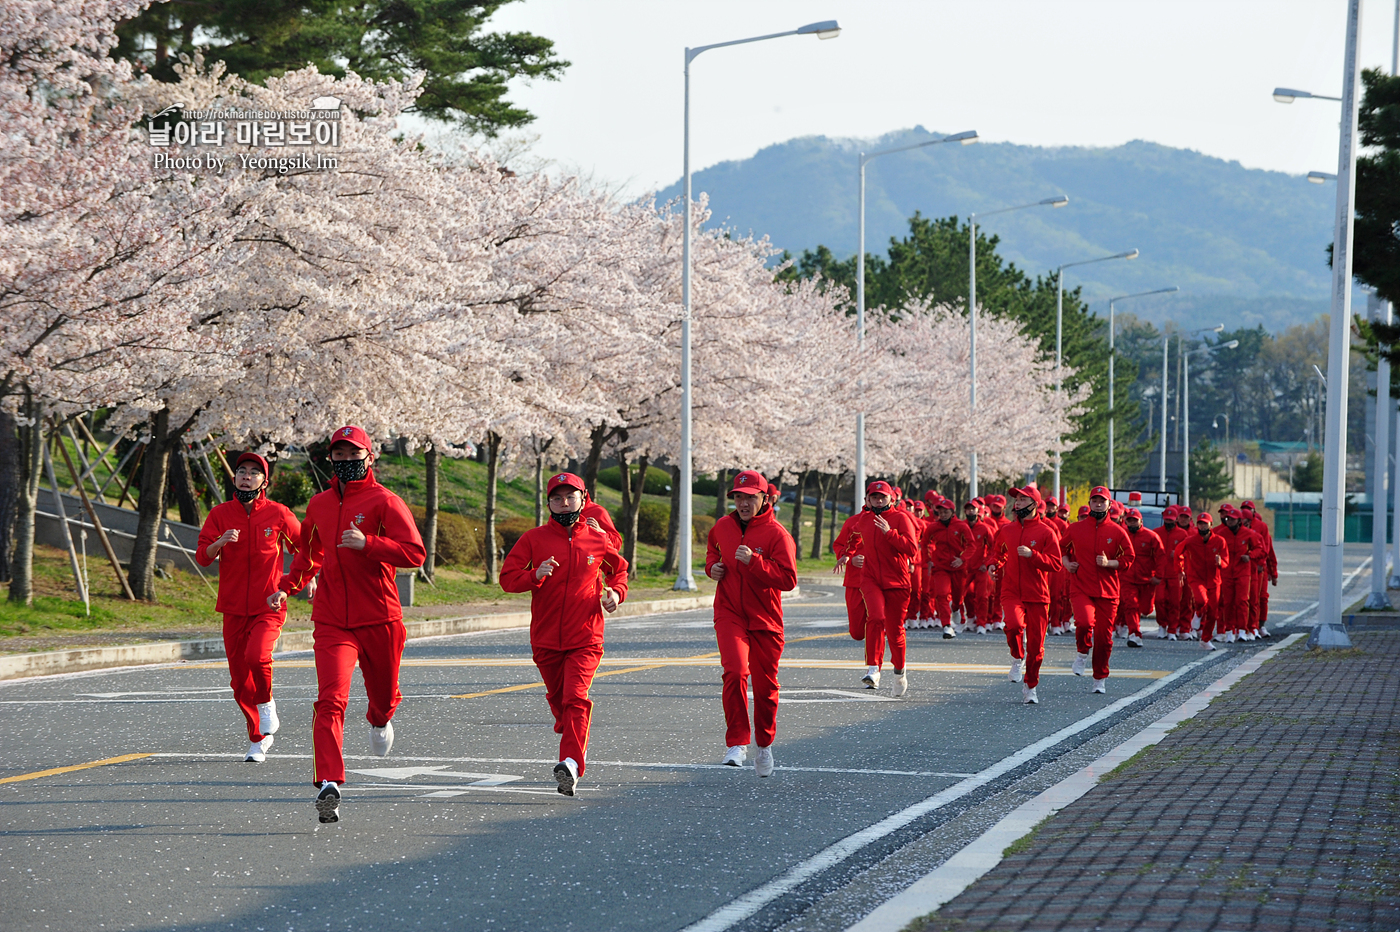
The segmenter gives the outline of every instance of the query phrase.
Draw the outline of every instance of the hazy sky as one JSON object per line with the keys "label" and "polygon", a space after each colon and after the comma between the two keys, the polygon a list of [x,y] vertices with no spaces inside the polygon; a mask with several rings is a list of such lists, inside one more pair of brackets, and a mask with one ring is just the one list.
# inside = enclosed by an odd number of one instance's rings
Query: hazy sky
{"label": "hazy sky", "polygon": [[[682,173],[683,48],[795,28],[808,22],[836,18],[844,30],[834,41],[801,36],[706,52],[692,63],[692,169],[749,156],[764,146],[805,135],[868,137],[919,124],[940,133],[976,129],[985,140],[1027,144],[1113,146],[1136,138],[1192,149],[1254,167],[1290,172],[1336,171],[1338,104],[1313,100],[1281,106],[1269,96],[1275,85],[1340,95],[1346,0],[680,0],[522,0],[502,8],[492,22],[495,29],[532,31],[554,40],[560,56],[572,62],[562,81],[514,85],[510,98],[536,114],[534,154],[634,194],[667,185]],[[1395,0],[1363,0],[1361,64],[1390,69]]]}

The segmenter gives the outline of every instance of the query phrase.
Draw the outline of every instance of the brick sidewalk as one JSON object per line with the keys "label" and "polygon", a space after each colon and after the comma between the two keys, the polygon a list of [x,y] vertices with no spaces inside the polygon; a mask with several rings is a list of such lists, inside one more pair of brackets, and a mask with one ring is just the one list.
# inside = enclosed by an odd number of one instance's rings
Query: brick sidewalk
{"label": "brick sidewalk", "polygon": [[1400,930],[1400,631],[1355,633],[1351,652],[1307,652],[1300,642],[1275,658],[1016,845],[1020,849],[942,909],[909,928],[926,930],[1190,930]]}

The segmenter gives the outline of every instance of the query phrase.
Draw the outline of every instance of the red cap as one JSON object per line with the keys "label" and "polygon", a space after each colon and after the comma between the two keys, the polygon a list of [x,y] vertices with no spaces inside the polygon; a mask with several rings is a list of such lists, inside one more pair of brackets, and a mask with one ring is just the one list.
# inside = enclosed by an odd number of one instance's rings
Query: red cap
{"label": "red cap", "polygon": [[1208,525],[1213,525],[1213,519],[1209,512],[1201,512],[1196,519],[1196,523],[1204,523]]}
{"label": "red cap", "polygon": [[1114,500],[1109,503],[1109,510],[1112,515],[1122,515],[1126,508],[1118,501]]}
{"label": "red cap", "polygon": [[989,504],[993,504],[1004,507],[1006,503],[1006,497],[999,494],[995,494],[986,497]]}
{"label": "red cap", "polygon": [[769,483],[760,473],[754,470],[745,470],[735,476],[732,487],[726,495],[731,498],[736,492],[760,496],[768,494]]}
{"label": "red cap", "polygon": [[893,499],[895,496],[895,490],[889,483],[883,480],[876,480],[871,482],[867,485],[866,494],[867,496],[878,493],[882,493],[889,496]]}
{"label": "red cap", "polygon": [[1042,504],[1042,500],[1038,489],[1033,486],[1028,486],[1023,488],[1013,488],[1007,491],[1010,497],[1023,496],[1029,497],[1038,505]]}
{"label": "red cap", "polygon": [[923,514],[927,513],[928,509],[925,502],[914,500],[911,507],[916,514]]}
{"label": "red cap", "polygon": [[933,490],[929,490],[924,493],[923,500],[930,505],[931,505],[941,497],[937,491]]}
{"label": "red cap", "polygon": [[1142,515],[1138,508],[1127,508],[1125,514],[1125,518],[1132,518],[1142,521]]}
{"label": "red cap", "polygon": [[775,498],[775,499],[780,496],[780,490],[776,486],[769,482],[768,487],[767,494]]}
{"label": "red cap", "polygon": [[347,442],[367,451],[373,452],[372,443],[368,435],[362,428],[350,424],[334,432],[328,440],[331,445],[341,442]]}
{"label": "red cap", "polygon": [[552,494],[555,489],[561,486],[575,489],[582,492],[586,492],[584,481],[577,475],[565,472],[553,475],[548,481],[546,495]]}
{"label": "red cap", "polygon": [[1090,512],[1088,505],[1080,505],[1078,512],[1078,517],[1081,518],[1086,517]]}
{"label": "red cap", "polygon": [[1057,514],[1062,516],[1069,514],[1069,508],[1065,505],[1060,505],[1057,510]]}
{"label": "red cap", "polygon": [[1046,499],[1046,504],[1049,506],[1054,507],[1058,509],[1059,503],[1057,499],[1053,497]]}
{"label": "red cap", "polygon": [[1173,505],[1169,505],[1162,509],[1162,515],[1164,519],[1175,518],[1177,511],[1177,506]]}
{"label": "red cap", "polygon": [[1101,497],[1112,500],[1112,496],[1108,488],[1103,486],[1096,486],[1089,492],[1089,497]]}
{"label": "red cap", "polygon": [[1242,511],[1256,512],[1255,504],[1250,500],[1245,500],[1240,507]]}
{"label": "red cap", "polygon": [[271,476],[269,466],[264,457],[252,451],[244,451],[238,458],[233,467],[235,471],[245,462],[253,462],[259,467],[265,477]]}

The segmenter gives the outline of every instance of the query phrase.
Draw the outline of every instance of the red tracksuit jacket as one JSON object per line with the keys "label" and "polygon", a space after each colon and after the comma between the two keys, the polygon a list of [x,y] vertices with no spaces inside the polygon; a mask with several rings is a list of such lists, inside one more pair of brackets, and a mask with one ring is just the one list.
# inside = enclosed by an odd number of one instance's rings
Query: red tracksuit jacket
{"label": "red tracksuit jacket", "polygon": [[1131,531],[1127,532],[1134,551],[1133,561],[1123,581],[1138,585],[1149,585],[1153,576],[1162,581],[1167,578],[1167,571],[1164,565],[1166,551],[1161,538],[1153,529],[1142,527],[1135,533]]}
{"label": "red tracksuit jacket", "polygon": [[[1188,582],[1213,582],[1219,579],[1221,571],[1229,565],[1229,551],[1227,542],[1214,531],[1203,538],[1198,531],[1192,531],[1177,547],[1174,562],[1180,572],[1184,572]],[[1220,564],[1216,565],[1216,557],[1220,557]]]}
{"label": "red tracksuit jacket", "polygon": [[[1234,531],[1223,525],[1214,532],[1226,542],[1229,554],[1229,563],[1221,575],[1232,579],[1247,578],[1256,566],[1264,561],[1265,555],[1262,537],[1255,531],[1246,527],[1242,524]],[[1249,561],[1240,559],[1247,554]]]}
{"label": "red tracksuit jacket", "polygon": [[867,510],[854,517],[853,530],[861,535],[864,556],[863,581],[882,589],[911,588],[910,561],[918,556],[920,548],[920,537],[913,516],[891,507],[882,514],[890,527],[890,531],[882,532],[875,525],[876,513]]}
{"label": "red tracksuit jacket", "polygon": [[[863,539],[860,533],[853,528],[859,515],[852,515],[843,522],[843,526],[832,544],[833,552],[839,559],[843,557],[851,558],[863,552]],[[844,588],[859,588],[863,579],[863,568],[857,567],[848,560],[844,573]]]}
{"label": "red tracksuit jacket", "polygon": [[[714,605],[714,621],[727,620],[747,630],[783,631],[781,592],[791,591],[796,585],[795,545],[789,533],[776,519],[771,507],[766,507],[743,527],[735,511],[718,520],[709,532],[707,544],[706,571],[707,577],[715,564],[722,561],[726,568],[724,577],[718,581]],[[753,552],[749,564],[742,564],[734,554],[741,544],[749,547]]]}
{"label": "red tracksuit jacket", "polygon": [[987,566],[991,563],[992,544],[998,529],[984,518],[974,522],[966,522],[973,537],[973,550],[970,558],[965,561],[970,570],[979,570]]}
{"label": "red tracksuit jacket", "polygon": [[[1061,547],[1057,531],[1048,521],[1035,517],[1023,523],[1014,520],[1003,524],[994,537],[989,562],[1000,568],[1002,598],[1023,602],[1047,604],[1051,601],[1051,577],[1061,566]],[[1023,545],[1034,551],[1030,557],[1021,557],[1016,551]]]}
{"label": "red tracksuit jacket", "polygon": [[[977,548],[971,528],[961,519],[953,517],[946,526],[938,519],[927,521],[922,540],[925,560],[933,565],[934,570],[955,571],[969,568]],[[957,567],[952,565],[954,559],[959,559],[963,562]]]}
{"label": "red tracksuit jacket", "polygon": [[[551,519],[543,525],[526,531],[507,554],[500,575],[500,585],[505,592],[532,592],[530,638],[533,647],[555,650],[567,650],[602,645],[604,637],[604,613],[600,603],[605,586],[617,591],[620,603],[627,594],[628,565],[606,532],[599,532],[586,525],[582,518],[570,529]],[[549,576],[536,580],[536,569],[552,556],[559,564]]]}
{"label": "red tracksuit jacket", "polygon": [[1256,566],[1256,569],[1263,569],[1270,578],[1277,576],[1277,560],[1270,530],[1262,518],[1257,518],[1247,524],[1250,529],[1260,536],[1265,553],[1260,565]]}
{"label": "red tracksuit jacket", "polygon": [[[1107,518],[1099,522],[1092,515],[1067,527],[1062,544],[1064,554],[1078,564],[1078,570],[1069,574],[1071,590],[1092,598],[1118,599],[1120,594],[1120,572],[1134,560],[1134,549],[1127,530]],[[1120,562],[1120,569],[1100,568],[1094,560],[1098,553]]]}
{"label": "red tracksuit jacket", "polygon": [[[410,511],[402,499],[376,482],[372,468],[365,479],[347,484],[335,479],[333,486],[310,499],[301,529],[301,542],[289,572],[279,581],[279,588],[288,593],[299,591],[318,571],[322,574],[313,603],[312,622],[346,629],[402,620],[402,613],[395,577],[395,567],[419,567],[427,553]],[[367,536],[363,550],[339,546],[343,532],[354,526]]]}
{"label": "red tracksuit jacket", "polygon": [[[580,515],[580,520],[586,521],[589,517],[595,519],[611,542],[613,543],[614,549],[620,551],[623,540],[606,508],[588,498],[585,502]],[[550,523],[557,523],[546,517]]]}
{"label": "red tracksuit jacket", "polygon": [[[301,536],[301,524],[290,509],[261,495],[254,501],[251,513],[235,498],[211,508],[200,532],[195,557],[200,566],[209,566],[217,559],[219,566],[216,611],[226,614],[251,616],[271,612],[266,600],[277,590],[282,573],[283,551],[296,552]],[[234,528],[240,531],[239,541],[227,543],[214,558],[209,557],[207,547],[226,531]]]}
{"label": "red tracksuit jacket", "polygon": [[1193,531],[1180,527],[1174,523],[1169,528],[1165,525],[1157,532],[1163,543],[1164,552],[1163,563],[1164,578],[1170,581],[1175,581],[1180,571],[1180,567],[1177,561],[1177,549],[1179,545]]}

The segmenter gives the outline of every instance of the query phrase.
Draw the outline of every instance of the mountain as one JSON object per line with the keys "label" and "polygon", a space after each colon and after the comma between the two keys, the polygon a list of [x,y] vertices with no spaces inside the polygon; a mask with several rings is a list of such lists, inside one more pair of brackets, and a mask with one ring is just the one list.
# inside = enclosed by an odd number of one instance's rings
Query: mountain
{"label": "mountain", "polygon": [[[1138,248],[1139,260],[1095,263],[1065,271],[1066,287],[1081,286],[1090,301],[1177,284],[1181,293],[1126,302],[1121,307],[1157,324],[1169,319],[1191,327],[1223,322],[1232,328],[1262,323],[1273,332],[1327,312],[1330,280],[1326,249],[1331,240],[1335,187],[1306,183],[1301,176],[1254,169],[1189,150],[1136,141],[1112,148],[1023,146],[1008,143],[935,145],[879,158],[867,164],[866,249],[884,254],[891,238],[905,235],[910,214],[965,217],[970,210],[984,213],[1065,193],[1071,200],[1065,208],[1039,207],[987,217],[982,229],[1001,238],[999,252],[1032,275],[1050,273],[1056,265]],[[940,138],[920,126],[872,140],[803,137],[765,148],[747,160],[723,162],[694,174],[693,191],[708,193],[714,224],[768,238],[794,255],[823,243],[841,258],[857,250],[858,153]],[[680,196],[680,182],[658,194],[662,201]]]}

